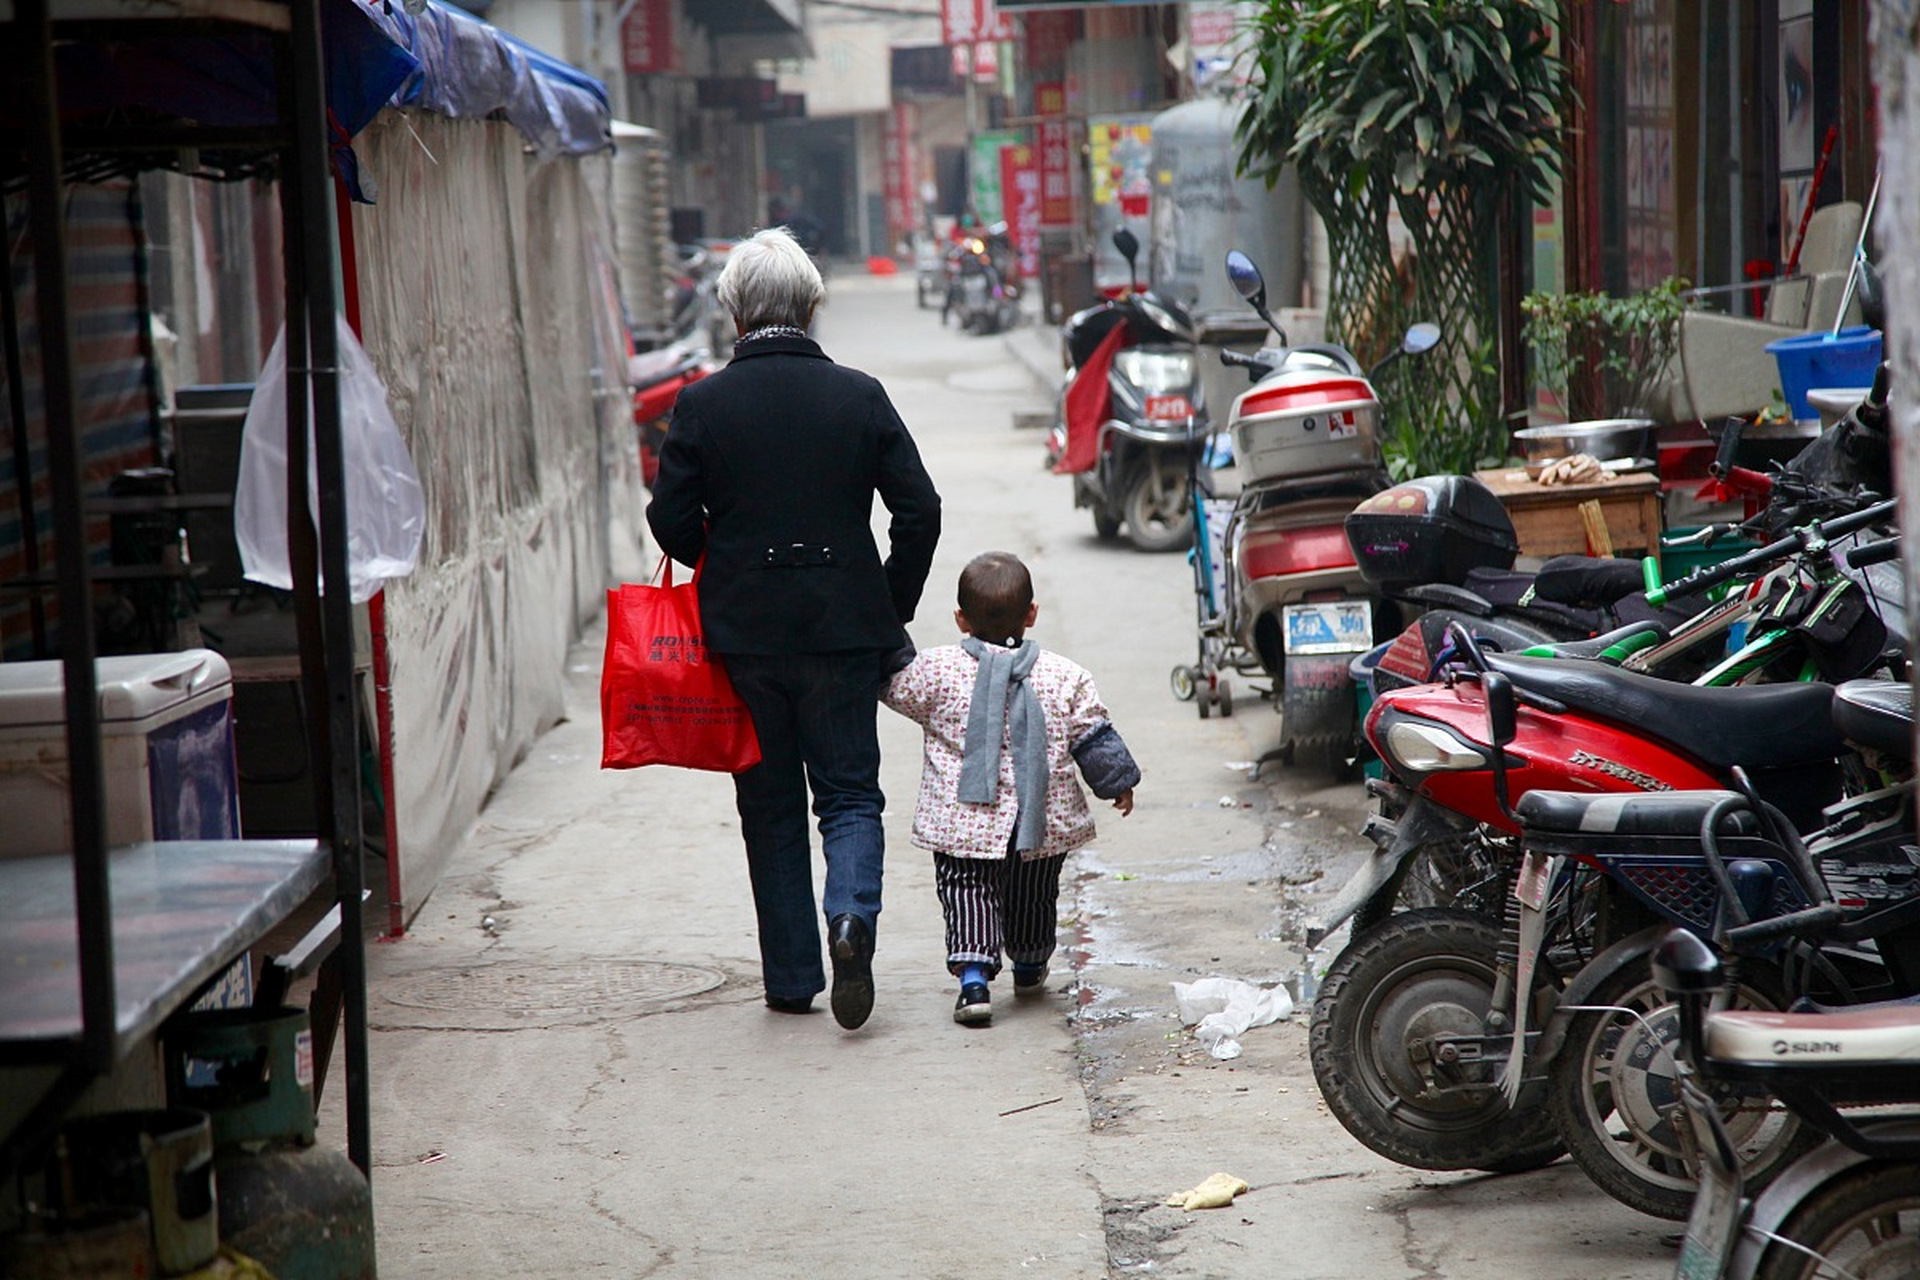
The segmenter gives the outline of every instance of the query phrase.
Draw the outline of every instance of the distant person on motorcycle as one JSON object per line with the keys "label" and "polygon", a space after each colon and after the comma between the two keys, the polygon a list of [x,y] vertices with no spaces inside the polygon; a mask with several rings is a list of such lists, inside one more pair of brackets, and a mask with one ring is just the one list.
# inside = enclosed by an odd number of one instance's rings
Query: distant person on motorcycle
{"label": "distant person on motorcycle", "polygon": [[[758,734],[762,763],[733,777],[757,916],[766,1006],[780,1013],[805,1014],[825,984],[811,875],[808,799],[810,786],[827,866],[823,901],[833,973],[831,1008],[841,1026],[856,1029],[869,1017],[874,995],[871,961],[881,894],[884,843],[876,719],[885,658],[901,649],[930,568],[940,528],[940,500],[907,429],[875,378],[833,363],[806,333],[825,291],[819,272],[789,231],[771,227],[732,249],[715,289],[740,331],[728,366],[680,391],[662,450],[647,521],[661,549],[683,565],[701,563],[699,602],[707,649],[721,656]],[[870,529],[876,494],[891,513],[888,556],[883,563]]]}
{"label": "distant person on motorcycle", "polygon": [[1110,720],[1089,672],[1023,637],[1038,615],[1029,570],[1010,553],[990,552],[975,557],[961,573],[955,622],[966,639],[918,654],[892,678],[883,697],[887,705],[924,727],[924,763],[911,840],[934,854],[937,891],[945,918],[949,970],[961,983],[953,1017],[961,1025],[986,1025],[992,1014],[989,983],[1000,971],[1002,950],[1012,963],[1016,997],[1043,994],[1056,941],[1058,885],[1065,854],[1093,839],[1096,829],[1075,768],[1096,796],[1129,815],[1140,771]]}

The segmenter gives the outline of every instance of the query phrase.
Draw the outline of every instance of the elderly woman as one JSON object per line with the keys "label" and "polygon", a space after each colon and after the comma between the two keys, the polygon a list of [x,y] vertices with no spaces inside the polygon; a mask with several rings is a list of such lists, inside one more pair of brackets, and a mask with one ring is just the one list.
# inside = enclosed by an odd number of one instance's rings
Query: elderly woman
{"label": "elderly woman", "polygon": [[[808,802],[809,784],[827,863],[823,907],[834,974],[830,1007],[842,1027],[863,1025],[874,1001],[871,958],[881,899],[883,847],[876,710],[887,657],[901,650],[932,561],[939,530],[939,498],[907,430],[876,379],[832,362],[806,334],[825,288],[813,262],[785,228],[771,228],[734,247],[715,287],[739,329],[730,365],[680,393],[665,441],[647,520],[662,550],[684,565],[706,560],[699,593],[706,647],[720,656],[752,717],[762,750],[762,763],[733,778],[758,923],[766,1005],[779,1013],[806,1013],[825,984],[812,884]],[[870,528],[875,494],[890,511],[889,554],[883,563]]]}

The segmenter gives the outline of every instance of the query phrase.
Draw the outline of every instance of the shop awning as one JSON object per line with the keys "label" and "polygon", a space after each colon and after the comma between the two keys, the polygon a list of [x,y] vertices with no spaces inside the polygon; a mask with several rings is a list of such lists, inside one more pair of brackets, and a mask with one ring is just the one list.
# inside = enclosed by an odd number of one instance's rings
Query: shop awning
{"label": "shop awning", "polygon": [[[611,146],[609,105],[601,82],[460,10],[432,0],[417,17],[383,0],[320,0],[330,122],[343,144],[388,106],[414,106],[456,117],[483,117],[497,112],[514,125],[542,156],[590,153]],[[75,127],[68,141],[84,150],[94,123],[115,122],[123,134],[129,113],[148,122],[157,150],[168,141],[168,120],[235,130],[261,129],[278,119],[272,31],[285,26],[285,6],[238,0],[178,0],[169,6],[128,0],[53,0],[61,117]],[[7,37],[13,15],[10,0],[0,0],[0,127],[33,127],[32,110],[16,97],[24,77],[14,73],[9,55],[30,43]],[[202,22],[181,21],[178,35],[167,33],[168,19],[210,19],[228,25],[214,32]],[[137,39],[118,36],[116,23],[144,23]]]}

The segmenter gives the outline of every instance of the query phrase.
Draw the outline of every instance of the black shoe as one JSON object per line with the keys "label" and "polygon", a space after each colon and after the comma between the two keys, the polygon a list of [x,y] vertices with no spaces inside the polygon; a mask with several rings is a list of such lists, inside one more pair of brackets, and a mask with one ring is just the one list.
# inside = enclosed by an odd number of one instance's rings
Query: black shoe
{"label": "black shoe", "polygon": [[830,1004],[837,1022],[845,1029],[857,1029],[868,1019],[873,1005],[874,993],[871,965],[873,946],[871,934],[864,921],[850,914],[843,914],[833,918],[829,925],[829,952],[833,970]]}
{"label": "black shoe", "polygon": [[1017,964],[1013,966],[1013,993],[1018,998],[1028,998],[1045,994],[1047,981],[1049,976],[1049,967],[1043,963],[1038,965],[1030,966]]}
{"label": "black shoe", "polygon": [[780,996],[769,993],[765,997],[766,1007],[773,1011],[788,1014],[807,1014],[813,1011],[812,996]]}
{"label": "black shoe", "polygon": [[972,1026],[983,1026],[990,1023],[992,1016],[990,990],[986,983],[970,983],[963,985],[955,1005],[953,1016],[957,1023]]}

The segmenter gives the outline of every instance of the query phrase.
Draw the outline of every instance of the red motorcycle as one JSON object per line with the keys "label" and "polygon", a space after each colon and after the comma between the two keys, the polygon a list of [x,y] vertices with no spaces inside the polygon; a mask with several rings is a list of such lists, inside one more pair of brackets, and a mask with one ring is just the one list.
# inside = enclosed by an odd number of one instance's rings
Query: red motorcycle
{"label": "red motorcycle", "polygon": [[[1759,795],[1806,830],[1842,791],[1844,745],[1832,723],[1830,685],[1801,683],[1722,688],[1683,685],[1590,662],[1521,658],[1482,652],[1465,626],[1453,636],[1469,663],[1447,682],[1389,692],[1370,712],[1366,733],[1400,782],[1378,785],[1399,816],[1373,819],[1378,851],[1335,902],[1330,923],[1355,915],[1354,941],[1336,958],[1321,987],[1310,1032],[1311,1061],[1330,1110],[1364,1145],[1401,1163],[1421,1168],[1517,1171],[1556,1159],[1564,1147],[1536,1079],[1524,1079],[1513,1061],[1526,1036],[1527,1010],[1551,1004],[1551,972],[1536,953],[1540,933],[1521,933],[1518,962],[1506,951],[1500,915],[1528,908],[1539,923],[1548,887],[1513,846],[1518,798],[1535,791],[1636,794],[1728,788],[1743,767]],[[1407,879],[1417,864],[1437,905],[1389,914],[1397,902],[1420,902]]]}

